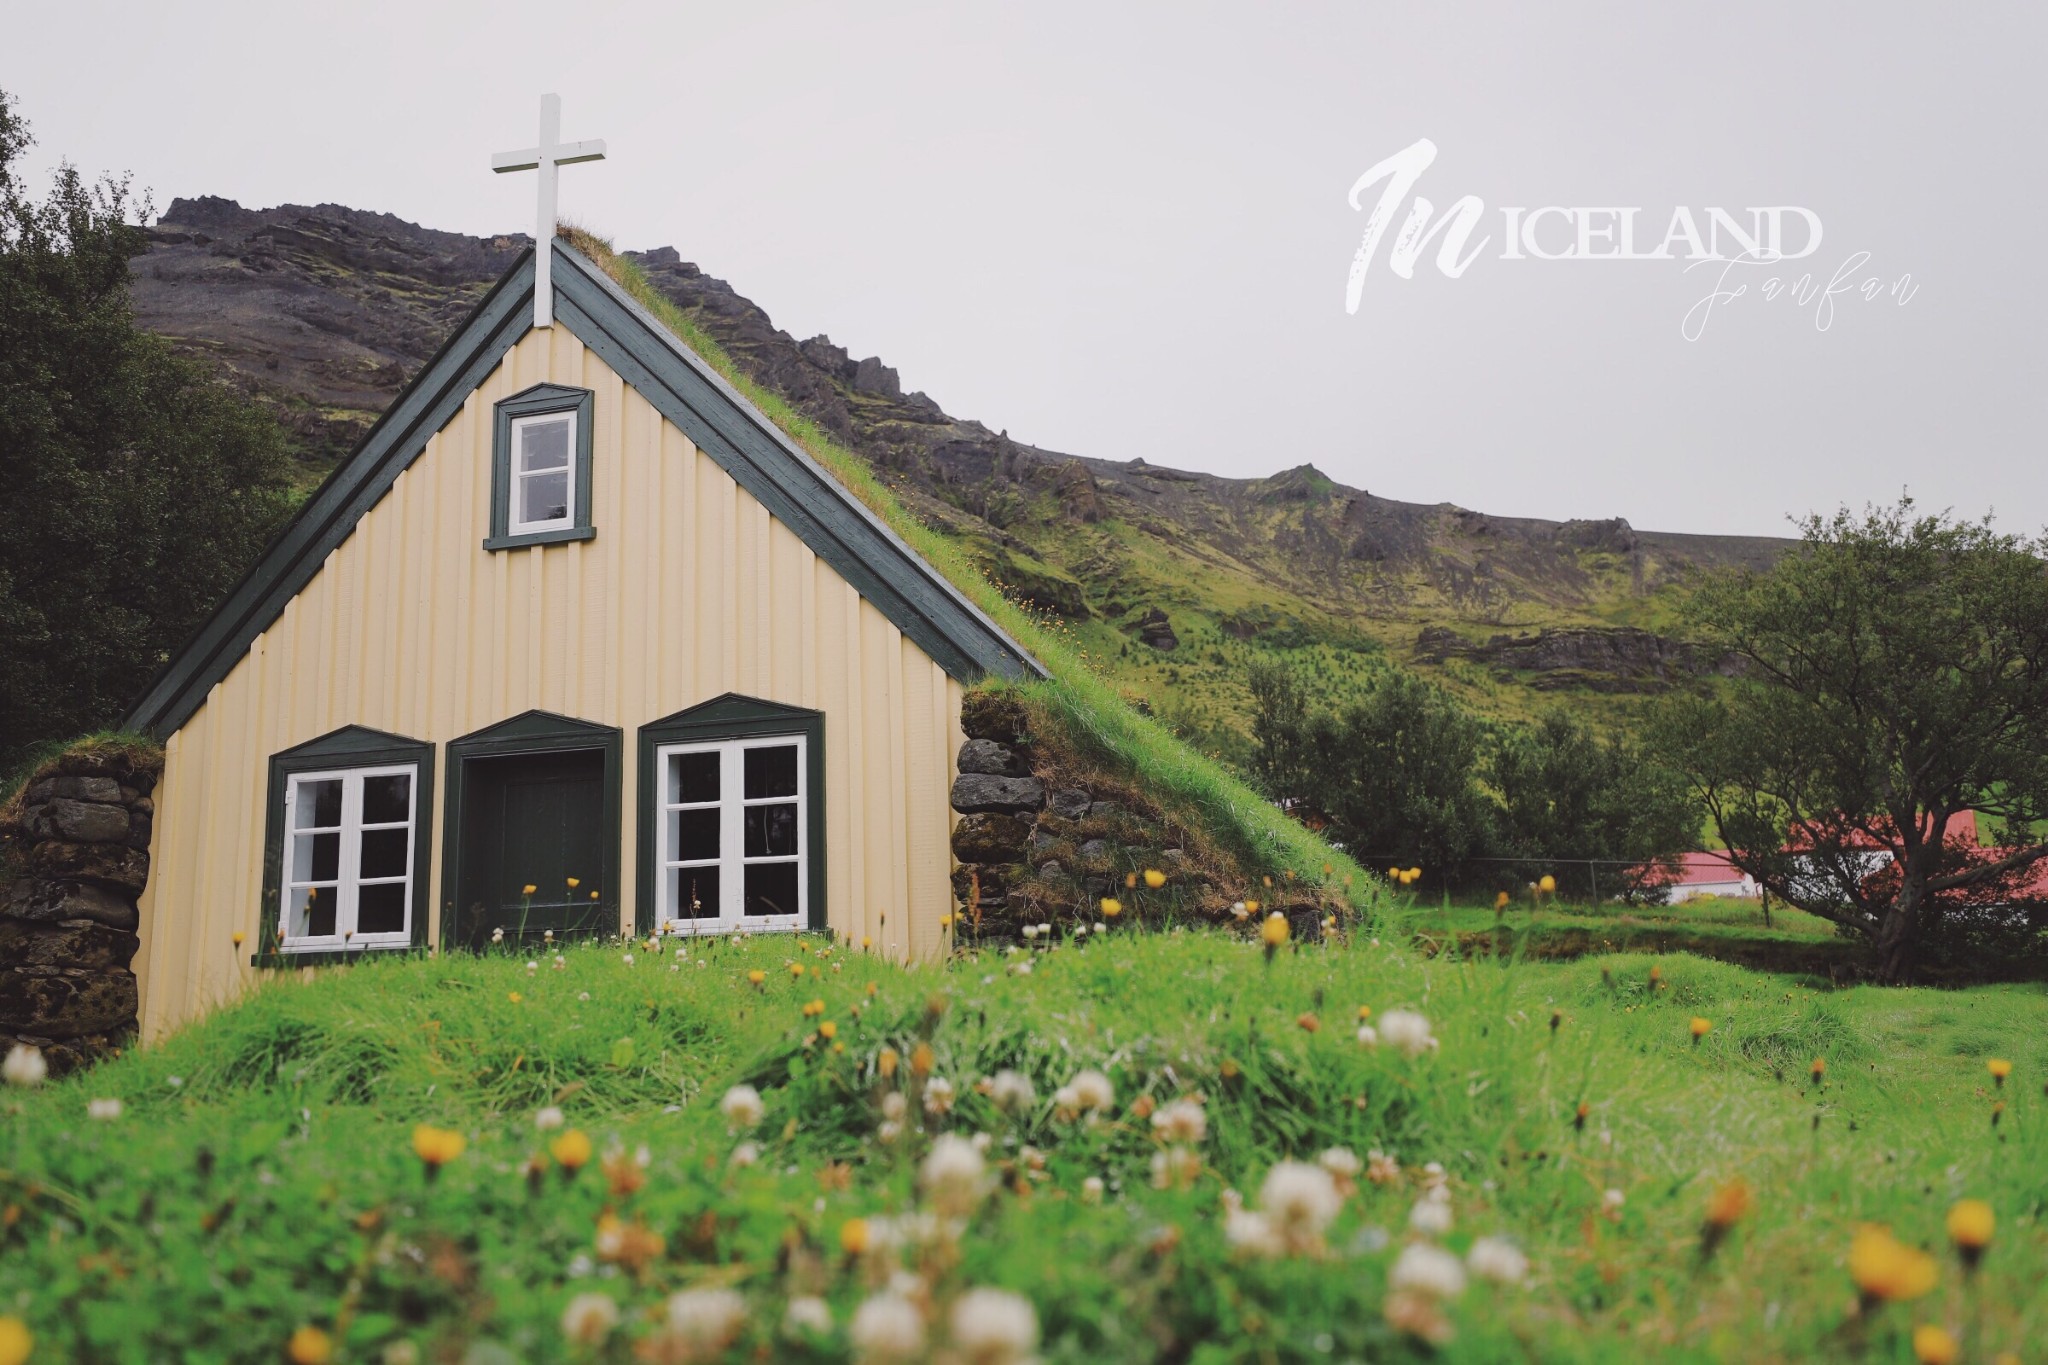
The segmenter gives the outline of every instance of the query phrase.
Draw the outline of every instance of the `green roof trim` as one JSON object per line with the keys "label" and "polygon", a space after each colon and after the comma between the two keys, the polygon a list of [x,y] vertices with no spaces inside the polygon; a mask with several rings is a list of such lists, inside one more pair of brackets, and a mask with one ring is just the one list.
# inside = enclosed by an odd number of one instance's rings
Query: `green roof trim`
{"label": "green roof trim", "polygon": [[[1044,667],[726,381],[580,253],[559,239],[553,244],[556,317],[952,676],[965,684],[992,676],[1018,680],[1048,676]],[[531,326],[535,258],[525,251],[274,541],[195,636],[170,660],[124,719],[123,727],[162,738],[182,727],[339,546]]]}

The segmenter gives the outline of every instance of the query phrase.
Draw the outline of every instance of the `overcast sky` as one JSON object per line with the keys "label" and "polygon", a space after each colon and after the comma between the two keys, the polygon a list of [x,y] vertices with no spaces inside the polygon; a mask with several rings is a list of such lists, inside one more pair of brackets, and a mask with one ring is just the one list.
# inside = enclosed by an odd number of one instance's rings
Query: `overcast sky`
{"label": "overcast sky", "polygon": [[[1782,534],[1786,515],[1913,494],[2019,531],[2048,524],[2043,258],[2046,10],[2038,4],[1276,6],[1272,5],[528,4],[29,3],[1,0],[0,86],[16,96],[39,137],[32,174],[65,156],[87,171],[127,170],[157,198],[217,194],[251,205],[334,202],[470,233],[531,230],[533,176],[492,176],[489,153],[530,144],[542,91],[563,96],[565,138],[606,138],[610,160],[563,170],[563,211],[631,249],[669,244],[765,306],[782,328],[881,356],[951,411],[1052,449],[1252,477],[1303,463],[1384,496],[1546,518],[1623,515],[1641,528]],[[1716,269],[1671,261],[1504,261],[1503,206],[1639,206],[1637,250],[1654,250],[1675,207],[1806,206],[1825,226],[1812,258],[1734,277],[1752,285],[1688,341],[1680,325]],[[1408,280],[1389,271],[1390,231],[1349,315],[1344,286],[1367,219],[1346,198],[1365,170],[1425,137],[1439,152],[1415,189],[1442,209],[1465,194],[1484,200],[1486,245],[1459,279],[1440,274],[1433,242]],[[1864,251],[1851,280],[1911,278],[1909,302],[1840,295],[1824,332],[1813,305],[1758,294],[1770,274],[1826,280]],[[1546,250],[1570,236],[1553,217]]]}

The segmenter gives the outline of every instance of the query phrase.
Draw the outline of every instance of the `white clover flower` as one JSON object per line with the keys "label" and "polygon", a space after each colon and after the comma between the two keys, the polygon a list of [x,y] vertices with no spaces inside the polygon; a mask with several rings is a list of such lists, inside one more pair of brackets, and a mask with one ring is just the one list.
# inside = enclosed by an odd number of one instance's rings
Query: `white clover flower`
{"label": "white clover flower", "polygon": [[760,1155],[760,1148],[758,1144],[750,1140],[740,1142],[731,1154],[730,1163],[737,1168],[750,1167],[758,1162]]}
{"label": "white clover flower", "polygon": [[972,1142],[947,1133],[937,1138],[920,1168],[919,1183],[927,1200],[941,1214],[958,1217],[971,1213],[984,1195],[985,1160]]}
{"label": "white clover flower", "polygon": [[1377,1048],[1380,1040],[1378,1032],[1371,1024],[1361,1024],[1357,1030],[1356,1037],[1359,1044],[1367,1048]]}
{"label": "white clover flower", "polygon": [[1397,1160],[1393,1155],[1377,1149],[1373,1149],[1368,1152],[1367,1177],[1375,1185],[1385,1185],[1394,1183],[1400,1179],[1401,1169]]}
{"label": "white clover flower", "polygon": [[1071,1120],[1078,1117],[1081,1107],[1079,1092],[1071,1085],[1058,1087],[1054,1093],[1053,1102],[1057,1114],[1061,1119]]}
{"label": "white clover flower", "polygon": [[880,1107],[884,1118],[892,1120],[901,1121],[907,1113],[908,1103],[904,1095],[896,1091],[890,1091],[883,1096]]}
{"label": "white clover flower", "polygon": [[1342,1197],[1329,1173],[1318,1166],[1292,1161],[1280,1161],[1270,1170],[1260,1189],[1258,1204],[1290,1251],[1308,1251],[1319,1247],[1323,1232],[1342,1207]]}
{"label": "white clover flower", "polygon": [[40,1050],[30,1045],[17,1043],[8,1050],[4,1063],[0,1063],[0,1076],[7,1084],[19,1087],[33,1087],[39,1085],[47,1078],[48,1066]]}
{"label": "white clover flower", "polygon": [[1021,976],[1031,975],[1034,969],[1034,963],[1027,960],[1011,964],[1008,970],[1011,974]]}
{"label": "white clover flower", "polygon": [[1027,924],[1022,927],[1022,934],[1028,940],[1032,940],[1036,938],[1039,931],[1036,925]]}
{"label": "white clover flower", "polygon": [[635,957],[632,952],[622,953],[622,961],[625,966],[630,967],[634,965],[635,961]]}
{"label": "white clover flower", "polygon": [[966,1365],[1025,1365],[1038,1344],[1039,1324],[1032,1304],[1017,1294],[990,1288],[978,1288],[961,1295],[955,1302],[949,1317],[953,1342]]}
{"label": "white clover flower", "polygon": [[1360,1159],[1346,1147],[1332,1147],[1324,1151],[1317,1159],[1317,1164],[1339,1182],[1355,1181],[1365,1167]]}
{"label": "white clover flower", "polygon": [[572,1344],[589,1348],[601,1346],[619,1322],[620,1314],[615,1301],[607,1294],[587,1291],[572,1298],[564,1310],[560,1323],[563,1337]]}
{"label": "white clover flower", "polygon": [[925,1324],[916,1306],[901,1294],[885,1292],[865,1300],[856,1311],[850,1325],[850,1335],[858,1360],[864,1365],[896,1365],[914,1360],[923,1353],[925,1342]]}
{"label": "white clover flower", "polygon": [[820,1297],[809,1295],[801,1295],[791,1299],[785,1312],[784,1325],[786,1331],[793,1335],[814,1334],[821,1336],[832,1331],[833,1319],[829,1305]]}
{"label": "white clover flower", "polygon": [[1604,1193],[1602,1199],[1602,1213],[1611,1219],[1618,1219],[1626,1201],[1624,1192],[1616,1188],[1609,1188]]}
{"label": "white clover flower", "polygon": [[1379,1036],[1390,1046],[1411,1058],[1435,1049],[1438,1045],[1428,1019],[1419,1013],[1403,1010],[1390,1010],[1380,1017]]}
{"label": "white clover flower", "polygon": [[494,945],[503,943],[505,935],[504,928],[501,926],[493,929],[491,937],[491,941]]}
{"label": "white clover flower", "polygon": [[98,1121],[111,1121],[118,1120],[124,1112],[123,1102],[118,1098],[95,1098],[88,1103],[87,1112],[90,1119]]}
{"label": "white clover flower", "polygon": [[560,1129],[565,1123],[564,1113],[559,1107],[550,1105],[539,1109],[534,1116],[534,1122],[537,1129],[544,1132]]}
{"label": "white clover flower", "polygon": [[1467,1254],[1467,1263],[1472,1273],[1481,1278],[1502,1285],[1519,1284],[1525,1279],[1529,1269],[1528,1257],[1509,1240],[1496,1236],[1486,1236],[1474,1242]]}
{"label": "white clover flower", "polygon": [[738,1292],[726,1288],[686,1290],[673,1295],[667,1301],[668,1328],[683,1346],[696,1353],[691,1358],[708,1358],[720,1352],[737,1337],[746,1321],[746,1303]]}
{"label": "white clover flower", "polygon": [[941,1076],[933,1076],[925,1082],[923,1106],[927,1113],[936,1116],[944,1115],[952,1109],[955,1098],[955,1090],[951,1082]]}
{"label": "white clover flower", "polygon": [[1455,1298],[1463,1293],[1467,1282],[1464,1267],[1452,1253],[1427,1243],[1412,1243],[1404,1248],[1389,1272],[1389,1289],[1421,1294],[1436,1299]]}
{"label": "white clover flower", "polygon": [[1441,1162],[1431,1161],[1423,1165],[1421,1178],[1426,1190],[1435,1190],[1448,1188],[1448,1175]]}
{"label": "white clover flower", "polygon": [[1099,1204],[1103,1200],[1106,1186],[1102,1178],[1098,1176],[1089,1176],[1082,1181],[1082,1193],[1083,1201],[1090,1204]]}
{"label": "white clover flower", "polygon": [[1153,1154],[1151,1161],[1151,1182],[1154,1188],[1163,1189],[1184,1187],[1192,1184],[1201,1174],[1201,1159],[1197,1153],[1187,1147],[1169,1147]]}
{"label": "white clover flower", "polygon": [[969,1139],[975,1150],[985,1156],[993,1145],[994,1140],[992,1135],[984,1131],[977,1131]]}
{"label": "white clover flower", "polygon": [[537,960],[529,960],[526,964],[526,969],[530,975],[537,972],[539,968],[539,964]]}
{"label": "white clover flower", "polygon": [[731,1087],[721,1099],[720,1108],[729,1125],[737,1131],[750,1131],[760,1123],[765,1113],[765,1107],[761,1097],[754,1087],[742,1084]]}
{"label": "white clover flower", "polygon": [[1451,1231],[1454,1224],[1453,1212],[1448,1197],[1441,1196],[1438,1192],[1432,1192],[1421,1199],[1413,1206],[1409,1219],[1409,1227],[1416,1232],[1428,1237],[1443,1237]]}
{"label": "white clover flower", "polygon": [[553,958],[552,965],[553,969],[560,970],[566,969],[567,965],[567,960],[564,955],[558,954]]}
{"label": "white clover flower", "polygon": [[997,1072],[989,1084],[989,1096],[998,1109],[1013,1115],[1029,1110],[1036,1102],[1036,1091],[1029,1077],[1014,1070],[1007,1069]]}
{"label": "white clover flower", "polygon": [[1104,1111],[1111,1108],[1115,1101],[1114,1088],[1108,1077],[1098,1070],[1086,1069],[1077,1074],[1069,1084],[1079,1109],[1090,1111]]}
{"label": "white clover flower", "polygon": [[877,1126],[876,1134],[877,1139],[886,1145],[893,1144],[901,1137],[905,1126],[898,1120],[885,1120]]}
{"label": "white clover flower", "polygon": [[1224,1229],[1226,1243],[1233,1251],[1266,1258],[1278,1257],[1286,1252],[1286,1244],[1273,1223],[1265,1214],[1244,1209],[1239,1195],[1233,1190],[1225,1190],[1223,1198],[1225,1208]]}
{"label": "white clover flower", "polygon": [[1191,1099],[1178,1099],[1156,1110],[1151,1117],[1151,1123],[1156,1133],[1170,1143],[1201,1143],[1206,1137],[1206,1112],[1201,1104]]}

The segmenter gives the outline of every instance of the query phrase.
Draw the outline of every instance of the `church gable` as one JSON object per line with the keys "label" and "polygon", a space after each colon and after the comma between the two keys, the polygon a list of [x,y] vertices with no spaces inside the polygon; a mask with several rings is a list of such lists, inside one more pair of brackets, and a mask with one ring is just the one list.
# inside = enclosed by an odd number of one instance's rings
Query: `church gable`
{"label": "church gable", "polygon": [[[839,483],[582,255],[559,240],[553,243],[553,297],[560,325],[631,389],[957,681],[1039,675],[1039,665]],[[507,273],[344,464],[320,489],[193,641],[172,660],[127,718],[128,727],[166,736],[184,724],[344,542],[526,335],[533,335],[534,257],[529,252]],[[575,405],[569,387],[546,381],[499,402],[495,414],[488,549],[605,535],[605,528],[588,524],[592,498],[587,448],[592,422],[587,402],[581,411],[583,526],[566,514],[561,529],[520,537],[504,520],[513,472],[504,467],[506,434],[525,403],[541,415]],[[437,526],[419,528],[411,534],[442,534]],[[573,465],[566,476],[572,489],[580,472]],[[527,481],[554,477],[542,469]]]}

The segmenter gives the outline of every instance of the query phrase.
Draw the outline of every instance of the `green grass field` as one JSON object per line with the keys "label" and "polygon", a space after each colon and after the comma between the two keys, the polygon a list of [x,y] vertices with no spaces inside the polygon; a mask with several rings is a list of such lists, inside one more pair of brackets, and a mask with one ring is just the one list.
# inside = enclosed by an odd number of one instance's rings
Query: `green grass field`
{"label": "green grass field", "polygon": [[[1384,932],[1277,954],[1222,933],[1092,937],[1079,946],[909,970],[786,937],[665,948],[571,947],[561,968],[503,957],[384,962],[269,980],[207,1021],[82,1076],[0,1097],[0,1310],[27,1323],[37,1361],[849,1360],[856,1311],[895,1275],[930,1359],[979,1363],[1022,1358],[954,1335],[950,1310],[968,1288],[1000,1287],[1031,1301],[1045,1361],[1911,1360],[1914,1326],[1943,1324],[1973,1360],[2044,1358],[2048,1262],[2048,992],[2036,986],[1832,991],[1689,956],[1611,955],[1561,963],[1424,956]],[[1232,1249],[1225,1189],[1257,1208],[1269,1170],[1337,1147],[1393,1154],[1401,1169],[1384,1184],[1360,1176],[1330,1220],[1298,1195],[1282,1255]],[[1461,1254],[1496,1235],[1527,1253],[1525,1281],[1389,1297],[1389,1273],[1412,1241]],[[1882,1222],[1939,1264],[1925,1297],[1859,1312],[1846,1254],[1859,1222]],[[1150,1173],[1165,1145],[1144,1110],[1199,1096],[1207,1125],[1184,1188],[1154,1188]],[[939,1134],[989,1134],[983,1186],[952,1185],[920,1194],[917,1172]],[[1980,1270],[1965,1277],[1942,1229],[1962,1197],[1988,1200],[1998,1229]],[[1425,1014],[1440,1046],[1414,1056],[1355,1037],[1360,1007]],[[590,1292],[608,1296],[622,1316],[601,1346],[564,1340],[564,1307]],[[1087,1067],[1107,1073],[1115,1099],[1091,1121],[1061,1118],[1054,1094]],[[1709,1200],[1737,1180],[1754,1196],[1710,1257],[1700,1247]],[[1434,1161],[1443,1167],[1453,1226],[1426,1236],[1408,1227]],[[1011,1115],[974,1087],[1005,1068],[1030,1077],[1037,1100]],[[460,1133],[463,1147],[430,1181],[413,1141],[419,1123]],[[731,1131],[720,1100],[738,1082],[757,1086],[766,1113],[747,1135]],[[946,1113],[926,1113],[919,1044],[956,1096]],[[548,1147],[574,1130],[598,1155],[567,1179]],[[880,1221],[953,1200],[960,1222],[906,1220],[892,1249]],[[828,1305],[824,1330],[785,1325],[792,1298]],[[702,1293],[719,1287],[741,1296],[731,1324]],[[894,1093],[907,1100],[905,1131],[883,1140]],[[119,1099],[118,1118],[89,1118],[93,1099]],[[536,1129],[545,1106],[564,1111],[561,1133]]]}

